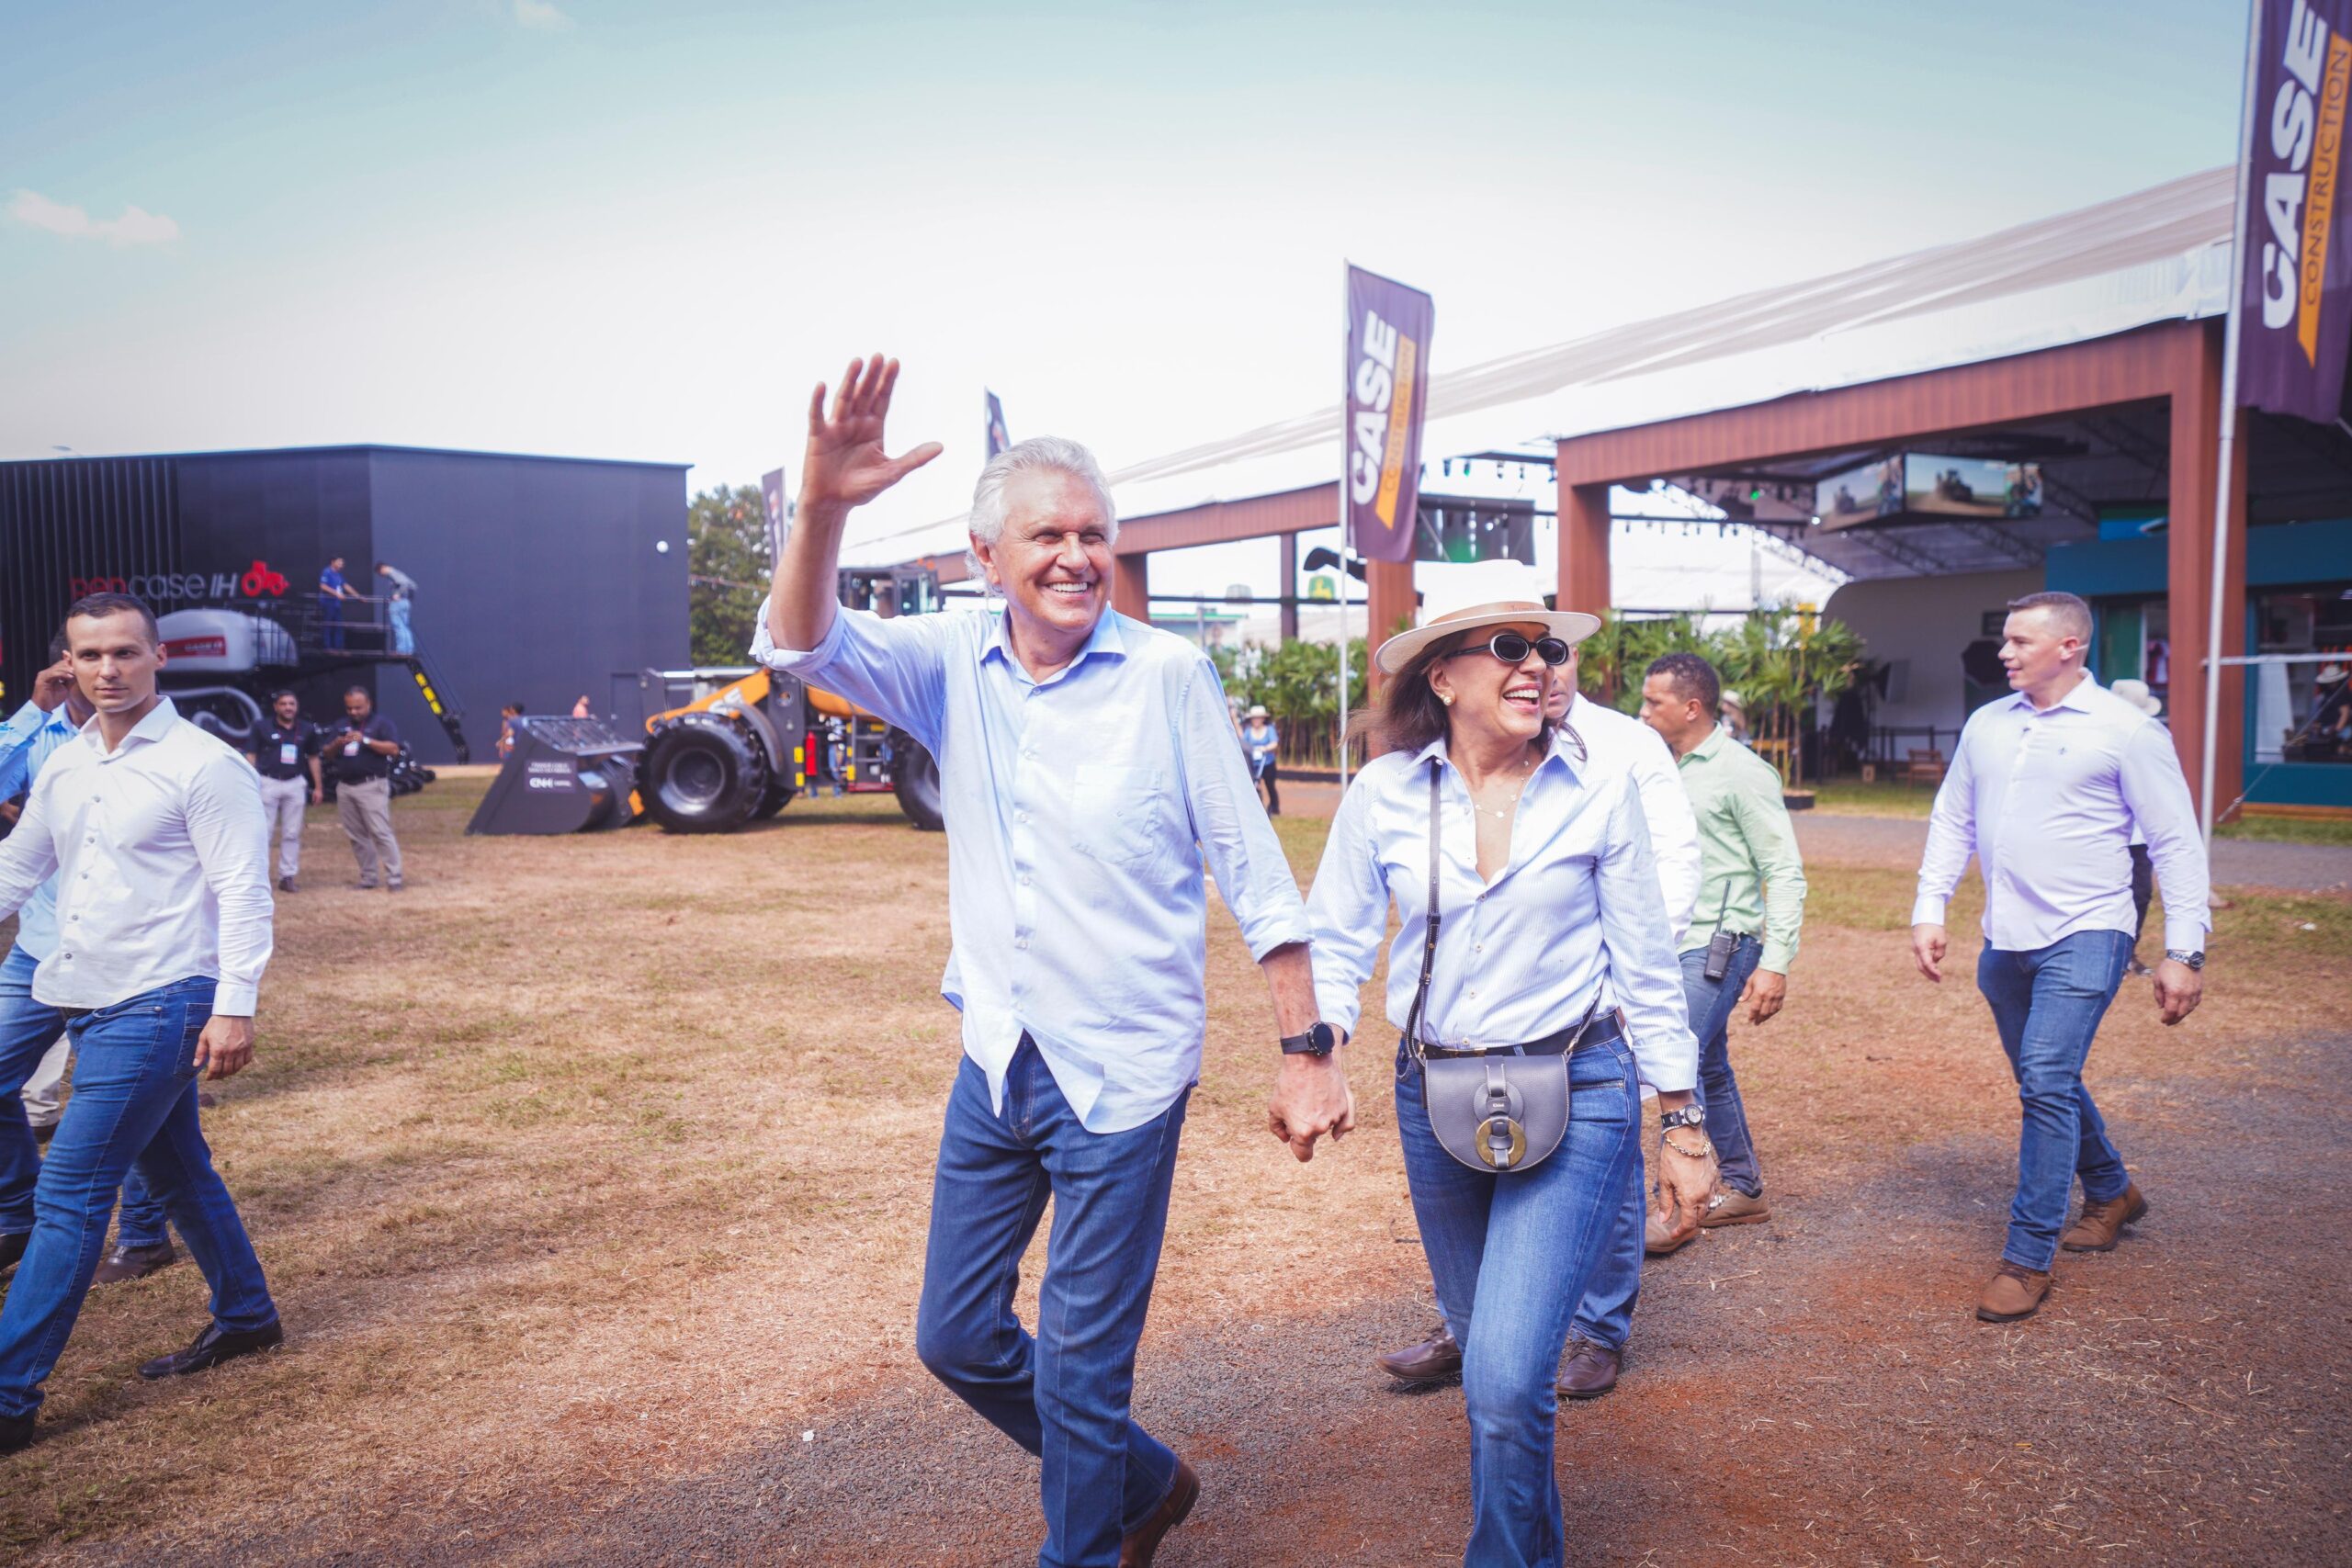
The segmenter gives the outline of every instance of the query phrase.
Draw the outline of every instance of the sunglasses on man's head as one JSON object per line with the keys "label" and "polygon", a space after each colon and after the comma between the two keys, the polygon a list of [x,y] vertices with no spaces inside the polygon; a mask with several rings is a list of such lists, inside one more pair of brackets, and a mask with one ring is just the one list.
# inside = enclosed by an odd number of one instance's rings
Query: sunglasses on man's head
{"label": "sunglasses on man's head", "polygon": [[1515,665],[1524,661],[1532,649],[1546,666],[1556,668],[1566,663],[1572,654],[1572,645],[1563,638],[1548,636],[1531,640],[1521,633],[1506,630],[1496,634],[1483,645],[1474,644],[1455,650],[1450,657],[1484,650],[1504,663]]}

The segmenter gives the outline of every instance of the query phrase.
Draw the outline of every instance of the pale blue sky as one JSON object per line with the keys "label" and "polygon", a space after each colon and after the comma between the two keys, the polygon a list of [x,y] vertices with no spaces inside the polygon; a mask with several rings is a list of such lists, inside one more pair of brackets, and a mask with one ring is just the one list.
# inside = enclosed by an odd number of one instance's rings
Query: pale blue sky
{"label": "pale blue sky", "polygon": [[1438,369],[2069,209],[2229,161],[2236,119],[2245,13],[2233,0],[1973,0],[1965,5],[1690,0],[1502,6],[788,6],[565,0],[403,0],[397,4],[43,5],[0,0],[7,87],[0,104],[0,457],[371,441],[693,461],[695,485],[747,480],[793,457],[808,384],[869,346],[908,361],[899,435],[951,446],[875,525],[904,525],[958,511],[978,457],[980,386],[1000,391],[1015,436],[1053,429],[1091,442],[1112,467],[1329,402],[1342,254],[1432,291]]}

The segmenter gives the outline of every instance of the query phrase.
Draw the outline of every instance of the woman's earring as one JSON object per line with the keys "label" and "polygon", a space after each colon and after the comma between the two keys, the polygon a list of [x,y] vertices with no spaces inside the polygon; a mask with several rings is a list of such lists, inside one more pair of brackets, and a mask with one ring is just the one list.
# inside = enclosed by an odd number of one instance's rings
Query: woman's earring
{"label": "woman's earring", "polygon": [[1454,699],[1453,694],[1446,693],[1437,693],[1439,699],[1442,705],[1449,708],[1453,705]]}

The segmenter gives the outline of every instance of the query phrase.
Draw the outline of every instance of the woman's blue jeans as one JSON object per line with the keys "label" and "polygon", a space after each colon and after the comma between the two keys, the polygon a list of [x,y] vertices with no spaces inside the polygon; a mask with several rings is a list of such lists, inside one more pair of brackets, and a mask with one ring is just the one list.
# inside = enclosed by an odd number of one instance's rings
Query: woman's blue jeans
{"label": "woman's blue jeans", "polygon": [[[1176,1475],[1176,1456],[1130,1418],[1135,1360],[1164,1236],[1174,1165],[1190,1090],[1156,1119],[1118,1134],[1090,1134],[1079,1121],[1035,1044],[1024,1035],[1008,1069],[1002,1112],[994,1110],[986,1077],[968,1056],[962,1059],[943,1126],[917,1327],[917,1353],[926,1367],[978,1413],[1042,1461],[1040,1484],[1046,1530],[1040,1568],[1115,1568],[1125,1533],[1141,1524],[1168,1495]],[[1033,1338],[1012,1311],[1021,1259],[1050,1200],[1056,1212],[1040,1290],[1038,1331]]]}
{"label": "woman's blue jeans", "polygon": [[71,1019],[68,1027],[76,1050],[74,1091],[40,1168],[29,1242],[0,1310],[0,1416],[17,1417],[39,1409],[42,1385],[64,1348],[102,1253],[117,1190],[133,1164],[184,1238],[211,1289],[211,1314],[223,1330],[242,1333],[265,1327],[277,1317],[257,1258],[198,1128],[194,1053],[211,1010],[216,982],[196,976]]}
{"label": "woman's blue jeans", "polygon": [[2079,931],[2041,949],[2018,951],[1984,947],[1978,964],[1978,987],[1988,1002],[2018,1086],[2022,1112],[2018,1183],[2003,1257],[2031,1270],[2048,1271],[2054,1262],[2075,1178],[2079,1175],[2086,1199],[2098,1202],[2119,1197],[2129,1187],[2129,1177],[2081,1077],[2095,1033],[2121,982],[2134,942],[2130,932],[2100,930]]}
{"label": "woman's blue jeans", "polygon": [[1423,1072],[1400,1048],[1395,1103],[1412,1201],[1441,1308],[1464,1353],[1464,1389],[1470,1428],[1473,1522],[1464,1561],[1478,1568],[1555,1568],[1564,1561],[1562,1506],[1555,1472],[1555,1381],[1574,1312],[1638,1179],[1639,1101],[1634,1060],[1623,1041],[1580,1050],[1570,1056],[1571,1117],[1561,1146],[1532,1170],[1498,1175],[1473,1170],[1448,1156],[1432,1133],[1423,1096]]}

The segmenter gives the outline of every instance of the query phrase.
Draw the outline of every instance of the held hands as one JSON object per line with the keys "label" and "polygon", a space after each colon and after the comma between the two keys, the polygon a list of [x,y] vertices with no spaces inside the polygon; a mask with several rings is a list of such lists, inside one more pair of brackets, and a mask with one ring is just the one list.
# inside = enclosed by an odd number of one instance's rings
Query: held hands
{"label": "held hands", "polygon": [[851,362],[834,395],[830,414],[826,408],[826,387],[820,382],[812,394],[800,494],[803,507],[842,512],[868,502],[942,453],[939,443],[923,443],[898,458],[889,457],[883,445],[884,427],[899,367],[899,362],[877,355]]}
{"label": "held hands", "polygon": [[1326,1058],[1298,1054],[1283,1056],[1268,1106],[1269,1128],[1275,1139],[1287,1145],[1301,1164],[1312,1159],[1317,1138],[1328,1134],[1334,1144],[1355,1128],[1352,1097],[1340,1057],[1345,1043]]}
{"label": "held hands", "polygon": [[2153,970],[2154,991],[2161,1021],[2168,1027],[2185,1020],[2201,1001],[2202,976],[2200,972],[2170,958],[2165,958]]}
{"label": "held hands", "polygon": [[1915,962],[1921,974],[1931,982],[1941,983],[1940,964],[1947,953],[1948,943],[1946,928],[1939,924],[1918,924],[1911,927],[1912,947]]}
{"label": "held hands", "polygon": [[1786,997],[1786,976],[1782,974],[1759,968],[1752,973],[1736,1004],[1747,1007],[1747,1021],[1752,1025],[1761,1025],[1781,1011]]}
{"label": "held hands", "polygon": [[254,1050],[255,1032],[253,1019],[213,1014],[207,1023],[198,1040],[193,1064],[207,1078],[217,1079],[232,1077],[251,1063]]}

